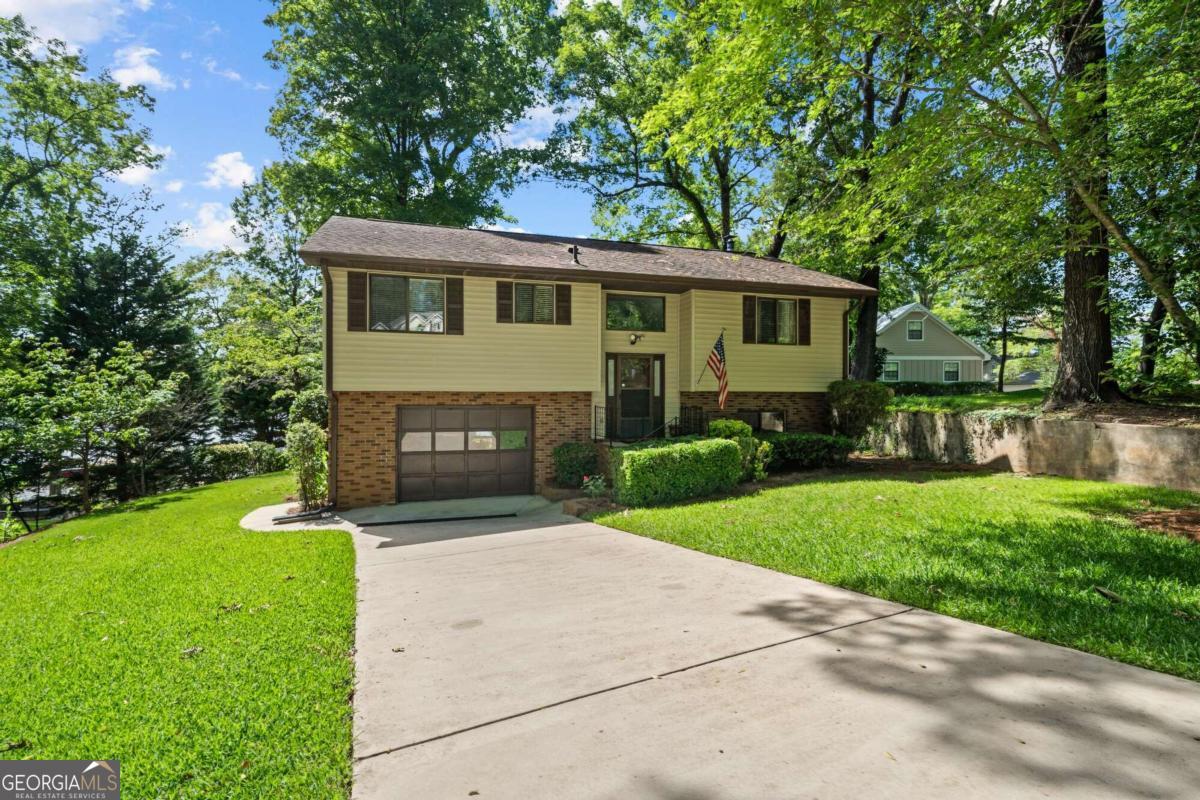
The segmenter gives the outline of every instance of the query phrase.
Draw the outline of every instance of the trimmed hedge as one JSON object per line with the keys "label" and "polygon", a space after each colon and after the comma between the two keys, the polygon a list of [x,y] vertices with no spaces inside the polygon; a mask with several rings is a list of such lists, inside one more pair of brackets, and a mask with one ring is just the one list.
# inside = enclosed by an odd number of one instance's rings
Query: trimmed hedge
{"label": "trimmed hedge", "polygon": [[895,395],[946,396],[952,396],[991,393],[996,391],[997,387],[995,383],[983,381],[968,381],[953,383],[942,383],[906,381],[904,382],[890,382],[885,385],[893,391]]}
{"label": "trimmed hedge", "polygon": [[599,463],[599,451],[595,444],[588,442],[569,442],[558,445],[553,451],[553,457],[555,480],[558,485],[567,488],[580,488],[584,477],[595,474]]}
{"label": "trimmed hedge", "polygon": [[773,453],[770,468],[810,469],[843,465],[847,462],[848,456],[855,448],[855,441],[844,436],[809,433],[764,432],[759,436],[773,447]]}
{"label": "trimmed hedge", "polygon": [[828,386],[827,401],[830,409],[832,427],[835,433],[860,441],[871,427],[882,421],[893,396],[892,390],[886,385],[874,382],[851,380],[838,380]]}
{"label": "trimmed hedge", "polygon": [[617,502],[631,506],[643,506],[667,503],[729,491],[737,485],[743,474],[742,453],[737,443],[727,439],[706,439],[630,448],[613,448],[610,455],[614,493]]}
{"label": "trimmed hedge", "polygon": [[708,428],[709,437],[733,440],[738,444],[742,455],[743,480],[759,480],[765,477],[767,466],[771,459],[771,445],[754,438],[752,426],[742,420],[730,419],[718,419],[710,422]]}
{"label": "trimmed hedge", "polygon": [[198,482],[203,483],[217,482],[283,470],[287,465],[286,453],[267,442],[253,441],[240,443],[217,444],[200,447],[194,451],[194,468]]}

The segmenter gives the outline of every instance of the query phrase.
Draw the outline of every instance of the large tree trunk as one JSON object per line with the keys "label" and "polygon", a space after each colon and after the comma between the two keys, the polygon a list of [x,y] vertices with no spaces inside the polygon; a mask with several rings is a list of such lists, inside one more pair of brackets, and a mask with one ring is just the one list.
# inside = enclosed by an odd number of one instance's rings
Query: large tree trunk
{"label": "large tree trunk", "polygon": [[[875,377],[876,330],[878,315],[878,298],[876,294],[862,299],[859,303],[855,329],[853,355],[851,361],[850,378],[857,380],[873,381]],[[858,282],[873,288],[878,288],[880,280],[880,269],[878,265],[863,270]]]}
{"label": "large tree trunk", "polygon": [[1153,379],[1156,371],[1156,364],[1161,342],[1161,335],[1163,324],[1167,314],[1165,305],[1161,299],[1156,297],[1146,327],[1143,331],[1141,348],[1138,369],[1141,378],[1148,381]]}
{"label": "large tree trunk", "polygon": [[[1112,359],[1111,320],[1108,308],[1109,255],[1106,229],[1092,214],[1078,193],[1067,187],[1064,200],[1068,227],[1064,267],[1064,318],[1058,374],[1046,402],[1050,409],[1080,402],[1091,403],[1121,399],[1120,389],[1111,377]],[[1076,0],[1059,26],[1058,37],[1064,51],[1063,67],[1068,87],[1064,94],[1064,128],[1067,132],[1068,167],[1076,179],[1085,184],[1089,193],[1103,202],[1107,196],[1107,116],[1105,108],[1106,48],[1102,0]]]}

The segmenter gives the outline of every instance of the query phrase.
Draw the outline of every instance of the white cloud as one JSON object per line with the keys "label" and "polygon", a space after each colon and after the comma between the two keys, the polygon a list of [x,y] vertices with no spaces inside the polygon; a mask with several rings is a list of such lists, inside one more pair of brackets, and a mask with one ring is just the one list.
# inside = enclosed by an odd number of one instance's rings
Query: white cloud
{"label": "white cloud", "polygon": [[177,193],[181,191],[184,186],[184,181],[176,179],[169,181],[164,185],[163,190],[168,193]]}
{"label": "white cloud", "polygon": [[153,5],[153,0],[133,0],[135,7],[142,11],[148,11]]}
{"label": "white cloud", "polygon": [[571,120],[578,112],[578,107],[574,105],[565,106],[561,114],[551,105],[538,105],[529,109],[523,118],[508,128],[501,136],[501,144],[506,147],[512,147],[522,149],[533,149],[542,147],[558,122]]}
{"label": "white cloud", "polygon": [[213,57],[205,58],[203,63],[207,71],[210,73],[229,80],[240,82],[243,77],[236,71],[229,68],[221,68]]}
{"label": "white cloud", "polygon": [[523,228],[516,226],[507,226],[499,224],[490,224],[483,226],[482,230],[518,233],[529,233],[529,231]]}
{"label": "white cloud", "polygon": [[206,187],[213,188],[229,187],[238,188],[245,184],[253,182],[255,175],[253,167],[244,160],[243,154],[239,151],[235,151],[218,155],[206,165],[208,172],[207,178],[201,183]]}
{"label": "white cloud", "polygon": [[150,61],[159,55],[159,50],[138,44],[118,49],[114,54],[116,66],[112,71],[113,78],[126,87],[137,84],[162,90],[169,90],[175,88],[175,82]]}
{"label": "white cloud", "polygon": [[132,186],[139,186],[149,183],[155,174],[164,168],[164,162],[174,155],[173,149],[169,146],[162,146],[151,144],[150,149],[152,153],[162,158],[157,167],[153,167],[146,165],[137,165],[131,166],[117,173],[114,177],[118,182]]}
{"label": "white cloud", "polygon": [[[26,22],[35,28],[42,38],[58,38],[76,47],[100,40],[119,27],[121,19],[128,11],[130,4],[127,0],[0,0],[0,16],[22,15]],[[145,11],[152,3],[148,0],[132,0],[132,6]]]}
{"label": "white cloud", "polygon": [[228,206],[215,202],[207,202],[200,205],[193,221],[183,224],[183,242],[188,245],[204,249],[216,249],[228,247],[239,251],[245,249],[245,244],[234,233],[234,216]]}

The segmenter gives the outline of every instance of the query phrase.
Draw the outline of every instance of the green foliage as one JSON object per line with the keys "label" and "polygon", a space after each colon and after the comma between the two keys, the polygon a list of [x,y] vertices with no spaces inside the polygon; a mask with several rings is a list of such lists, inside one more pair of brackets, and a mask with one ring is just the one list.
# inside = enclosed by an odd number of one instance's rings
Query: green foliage
{"label": "green foliage", "polygon": [[604,476],[600,474],[585,475],[582,482],[582,487],[585,493],[588,497],[597,498],[604,496],[608,493],[608,487]]}
{"label": "green foliage", "polygon": [[246,442],[209,445],[198,449],[194,457],[196,478],[203,483],[217,482],[279,471],[288,467],[287,453],[267,442]]}
{"label": "green foliage", "polygon": [[856,445],[853,439],[843,436],[809,433],[781,432],[764,432],[759,435],[773,448],[773,455],[769,463],[771,470],[786,469],[811,469],[844,465]]}
{"label": "green foliage", "polygon": [[295,398],[289,411],[289,426],[301,421],[311,422],[324,429],[328,429],[328,402],[327,393],[321,387],[311,387],[300,392]]}
{"label": "green foliage", "polygon": [[1036,412],[1044,400],[1044,391],[1040,389],[1029,389],[1012,392],[932,396],[922,395],[897,395],[889,405],[889,410],[898,411],[951,412],[952,413],[1006,408],[1026,412]]}
{"label": "green foliage", "polygon": [[535,0],[419,0],[402,4],[343,3],[338,0],[277,0],[266,22],[278,32],[267,60],[287,75],[273,107],[268,130],[280,143],[284,157],[266,169],[267,179],[278,188],[287,206],[299,213],[302,231],[308,233],[332,214],[467,226],[504,217],[496,196],[511,190],[529,153],[518,144],[505,142],[506,131],[538,101],[542,61],[551,53],[554,25],[545,3]]}
{"label": "green foliage", "polygon": [[944,383],[909,381],[891,382],[885,385],[897,396],[909,395],[930,396],[950,396],[991,393],[996,392],[996,386],[993,382],[981,381],[965,381],[953,383]]}
{"label": "green foliage", "polygon": [[737,443],[726,439],[707,439],[635,448],[613,448],[610,454],[614,492],[618,502],[633,506],[655,505],[729,491],[741,480],[743,474],[742,453]]}
{"label": "green foliage", "polygon": [[828,388],[827,399],[830,409],[832,426],[835,432],[856,441],[861,440],[866,434],[870,427],[882,420],[893,395],[891,389],[881,383],[849,380],[842,380],[831,383]]}
{"label": "green foliage", "polygon": [[328,478],[327,469],[326,435],[324,430],[313,422],[302,421],[288,428],[286,440],[286,452],[288,464],[295,476],[300,501],[303,509],[308,510],[318,507],[326,499]]}
{"label": "green foliage", "polygon": [[[279,502],[289,489],[286,476],[248,479],[158,496],[66,522],[0,551],[0,628],[22,635],[0,637],[0,674],[4,674],[0,717],[1,745],[20,740],[21,748],[0,755],[41,760],[102,751],[119,760],[128,797],[256,799],[270,797],[346,799],[351,781],[351,713],[346,699],[352,694],[355,605],[354,553],[349,534],[342,531],[247,532],[237,523],[249,510]],[[180,729],[180,719],[200,720],[203,731]],[[262,728],[272,734],[248,740],[247,731]],[[70,696],[73,702],[48,702],[45,698]],[[213,757],[215,752],[238,753],[234,758]]]}
{"label": "green foliage", "polygon": [[560,486],[567,488],[577,488],[581,486],[585,476],[592,475],[597,471],[599,462],[599,451],[595,444],[588,442],[566,442],[555,447],[552,454],[554,466],[555,482]]}
{"label": "green foliage", "polygon": [[743,469],[742,480],[760,480],[765,477],[767,464],[771,461],[771,444],[754,439],[752,427],[744,421],[733,419],[716,419],[709,422],[708,431],[709,437],[728,439],[736,442],[741,453]]}

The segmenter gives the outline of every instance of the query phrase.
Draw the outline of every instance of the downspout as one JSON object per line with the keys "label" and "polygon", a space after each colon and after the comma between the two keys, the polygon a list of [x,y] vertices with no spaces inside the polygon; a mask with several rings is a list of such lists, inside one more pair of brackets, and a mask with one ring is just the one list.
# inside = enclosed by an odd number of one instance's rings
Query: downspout
{"label": "downspout", "polygon": [[328,506],[337,507],[338,467],[337,456],[338,420],[337,395],[334,391],[333,374],[333,297],[331,276],[325,260],[321,259],[324,299],[324,321],[325,371],[324,380],[327,399],[329,432],[327,440],[328,490]]}

